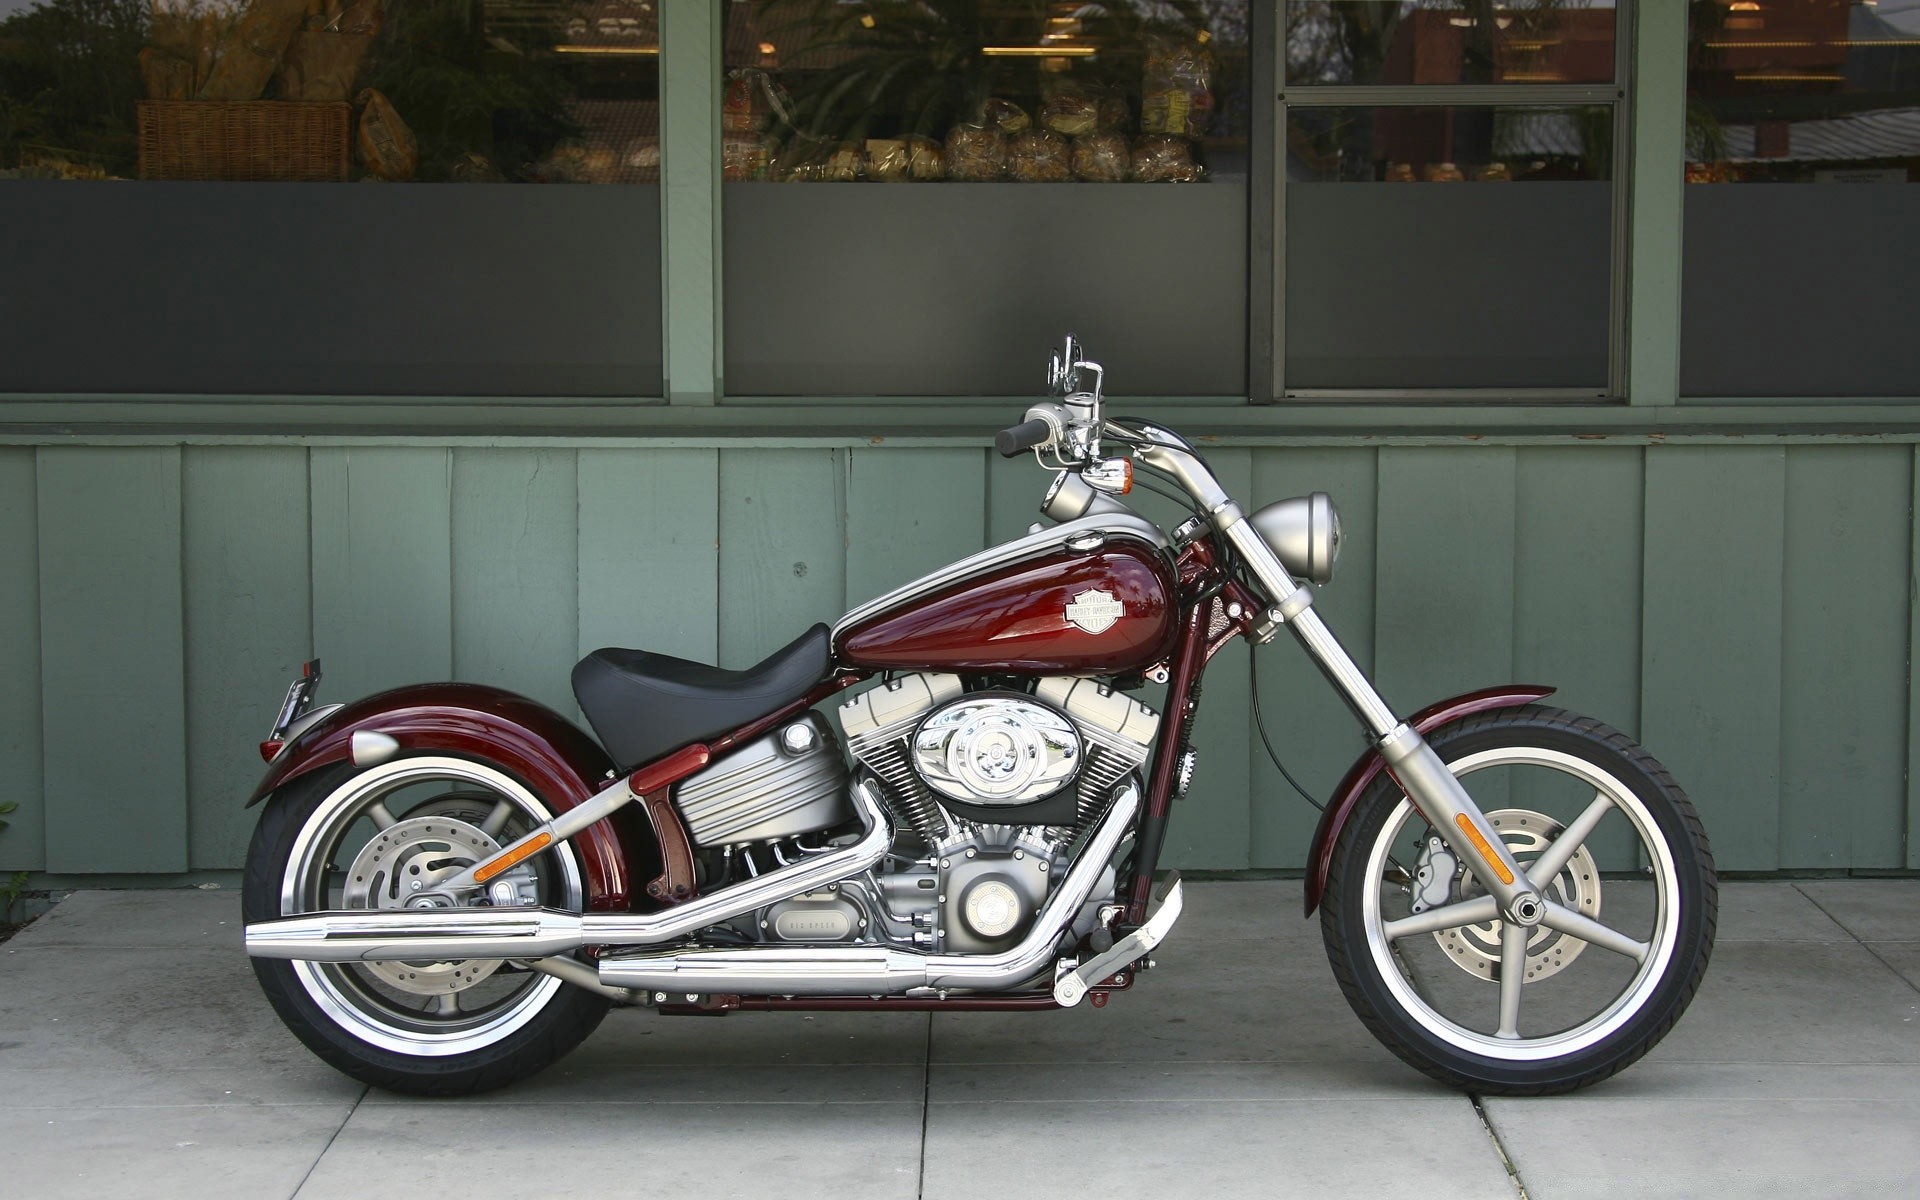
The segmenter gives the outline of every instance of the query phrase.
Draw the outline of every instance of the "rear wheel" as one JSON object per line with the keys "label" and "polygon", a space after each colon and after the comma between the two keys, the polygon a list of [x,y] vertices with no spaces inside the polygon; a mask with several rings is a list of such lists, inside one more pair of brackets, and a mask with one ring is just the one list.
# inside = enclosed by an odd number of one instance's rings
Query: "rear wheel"
{"label": "rear wheel", "polygon": [[1462,719],[1427,738],[1479,806],[1547,903],[1547,917],[1530,929],[1504,922],[1462,859],[1422,817],[1385,772],[1369,787],[1336,844],[1321,921],[1330,961],[1349,1002],[1374,1034],[1401,1058],[1445,1083],[1482,1093],[1538,1094],[1571,1090],[1611,1075],[1645,1054],[1670,1029],[1693,997],[1708,963],[1716,920],[1716,879],[1704,831],[1687,797],[1658,762],[1617,730],[1562,710],[1534,706]]}
{"label": "rear wheel", "polygon": [[[610,1005],[605,998],[523,965],[497,960],[341,964],[254,958],[254,970],[282,1021],[315,1053],[342,1071],[376,1086],[418,1094],[451,1095],[494,1089],[533,1073],[571,1050],[596,1027]],[[320,770],[293,782],[270,799],[250,847],[244,890],[245,920],[253,922],[323,910],[407,908],[437,879],[481,860],[552,816],[533,792],[494,767],[465,759],[423,756],[396,759],[372,768]],[[542,905],[579,913],[586,901],[580,865],[572,846],[562,843],[490,881],[484,902],[496,905]]]}

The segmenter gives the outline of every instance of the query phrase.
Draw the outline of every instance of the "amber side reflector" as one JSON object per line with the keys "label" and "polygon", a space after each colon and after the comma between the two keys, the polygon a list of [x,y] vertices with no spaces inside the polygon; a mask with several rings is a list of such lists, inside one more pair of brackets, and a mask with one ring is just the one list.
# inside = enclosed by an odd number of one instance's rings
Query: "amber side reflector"
{"label": "amber side reflector", "polygon": [[1456,815],[1455,822],[1483,858],[1505,884],[1512,885],[1515,880],[1513,875],[1497,856],[1485,838],[1464,813]]}
{"label": "amber side reflector", "polygon": [[475,883],[484,883],[552,844],[552,836],[543,830],[525,843],[504,853],[475,871]]}

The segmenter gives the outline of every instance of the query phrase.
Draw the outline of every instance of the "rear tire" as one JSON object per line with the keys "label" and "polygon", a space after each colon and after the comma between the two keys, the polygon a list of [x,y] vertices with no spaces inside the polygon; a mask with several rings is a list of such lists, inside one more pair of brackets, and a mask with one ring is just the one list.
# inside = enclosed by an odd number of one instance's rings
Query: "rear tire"
{"label": "rear tire", "polygon": [[[387,1090],[430,1096],[464,1095],[502,1087],[535,1073],[572,1050],[595,1029],[611,1005],[606,998],[543,973],[501,962],[335,964],[253,957],[254,972],[281,1021],[317,1056],[356,1079]],[[249,923],[333,908],[394,907],[410,863],[472,862],[551,816],[530,790],[497,769],[460,758],[401,758],[364,770],[342,767],[316,771],[285,786],[268,801],[251,843],[243,888],[243,913]],[[585,908],[578,858],[563,842],[502,876],[519,890],[514,903],[537,903],[577,912]]]}
{"label": "rear tire", "polygon": [[[1481,895],[1458,850],[1425,823],[1385,772],[1368,787],[1336,843],[1322,913],[1323,936],[1334,973],[1354,1011],[1381,1042],[1412,1066],[1453,1087],[1484,1094],[1535,1095],[1570,1091],[1608,1077],[1640,1058],[1672,1028],[1700,986],[1710,955],[1717,918],[1717,881],[1704,830],[1689,800],[1662,765],[1624,735],[1597,721],[1539,705],[1467,717],[1432,732],[1427,739],[1479,803],[1524,868],[1551,854],[1563,859],[1550,879],[1534,882],[1559,911],[1606,925],[1580,927],[1598,942],[1563,932],[1547,921],[1532,930],[1506,930],[1501,920],[1445,923],[1443,910]],[[1510,960],[1525,964],[1509,996],[1501,986]],[[1562,831],[1572,831],[1580,847],[1557,846]],[[1517,781],[1524,786],[1510,808],[1502,804]],[[1394,924],[1426,915],[1431,927]],[[1616,902],[1601,922],[1603,891]],[[1614,875],[1602,877],[1599,860],[1608,859]],[[1540,774],[1510,777],[1492,767]]]}

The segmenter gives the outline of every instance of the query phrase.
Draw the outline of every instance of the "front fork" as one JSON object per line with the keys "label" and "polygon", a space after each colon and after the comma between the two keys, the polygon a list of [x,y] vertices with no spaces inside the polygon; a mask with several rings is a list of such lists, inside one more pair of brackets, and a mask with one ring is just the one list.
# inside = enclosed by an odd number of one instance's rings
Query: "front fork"
{"label": "front fork", "polygon": [[1423,737],[1391,709],[1313,609],[1313,591],[1295,581],[1278,558],[1197,458],[1167,446],[1141,451],[1142,459],[1175,475],[1206,508],[1212,523],[1240,555],[1269,599],[1269,608],[1248,635],[1263,642],[1285,624],[1366,724],[1387,769],[1418,810],[1497,902],[1503,918],[1525,928],[1539,924],[1546,911],[1540,892],[1489,825],[1482,811]]}

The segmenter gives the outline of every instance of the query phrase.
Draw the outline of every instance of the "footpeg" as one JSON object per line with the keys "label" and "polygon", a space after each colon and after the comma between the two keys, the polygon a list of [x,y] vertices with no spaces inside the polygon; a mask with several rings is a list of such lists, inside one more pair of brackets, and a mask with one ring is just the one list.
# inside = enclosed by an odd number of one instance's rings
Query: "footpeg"
{"label": "footpeg", "polygon": [[1054,998],[1061,1007],[1076,1006],[1092,987],[1144,956],[1160,944],[1181,915],[1183,904],[1181,881],[1176,871],[1164,885],[1158,906],[1143,925],[1115,943],[1111,948],[1059,978],[1054,985]]}

